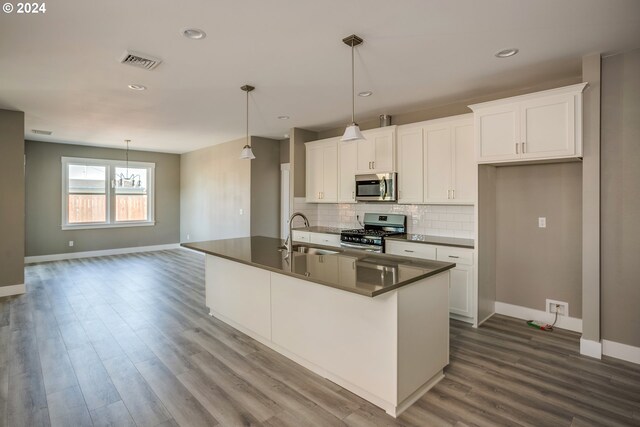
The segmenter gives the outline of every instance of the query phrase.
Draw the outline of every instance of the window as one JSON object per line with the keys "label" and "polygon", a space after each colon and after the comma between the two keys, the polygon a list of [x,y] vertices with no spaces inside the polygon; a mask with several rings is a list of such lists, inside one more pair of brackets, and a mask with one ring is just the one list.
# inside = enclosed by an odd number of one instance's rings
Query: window
{"label": "window", "polygon": [[109,160],[87,159],[62,157],[63,196],[62,205],[62,229],[93,228],[154,225],[153,201],[155,163],[129,162]]}

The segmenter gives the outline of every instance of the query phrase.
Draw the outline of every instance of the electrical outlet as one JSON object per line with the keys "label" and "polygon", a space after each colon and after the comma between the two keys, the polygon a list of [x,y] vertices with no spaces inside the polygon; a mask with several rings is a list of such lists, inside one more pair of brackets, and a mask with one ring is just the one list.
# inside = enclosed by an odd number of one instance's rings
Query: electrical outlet
{"label": "electrical outlet", "polygon": [[539,217],[538,220],[538,227],[541,228],[546,228],[546,217]]}
{"label": "electrical outlet", "polygon": [[239,215],[243,215],[244,213],[244,211],[241,207],[239,210]]}
{"label": "electrical outlet", "polygon": [[72,240],[68,241],[68,245],[69,247],[73,247],[74,246],[74,242],[75,241]]}
{"label": "electrical outlet", "polygon": [[567,302],[560,301],[548,299],[546,301],[546,312],[553,314],[557,313],[560,316],[569,316],[569,307]]}
{"label": "electrical outlet", "polygon": [[191,240],[190,239],[190,234],[187,234],[186,237],[187,241]]}

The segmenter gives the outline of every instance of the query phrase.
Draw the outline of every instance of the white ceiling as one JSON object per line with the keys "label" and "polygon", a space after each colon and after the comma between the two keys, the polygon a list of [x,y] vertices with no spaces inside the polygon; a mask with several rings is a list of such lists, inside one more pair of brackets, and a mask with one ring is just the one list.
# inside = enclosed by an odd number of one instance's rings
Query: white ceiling
{"label": "white ceiling", "polygon": [[[400,0],[330,0],[312,1],[290,0],[120,0],[98,1],[59,0],[48,3],[45,15],[0,14],[0,108],[26,111],[25,137],[37,140],[123,147],[123,139],[132,139],[132,148],[182,153],[244,136],[245,97],[239,86],[249,82],[258,88],[251,94],[251,134],[279,139],[293,127],[321,130],[346,124],[350,119],[350,50],[340,40],[353,32],[366,39],[356,55],[356,91],[373,90],[371,98],[356,98],[357,118],[372,118],[382,113],[396,114],[458,99],[578,75],[583,54],[595,52],[611,53],[640,47],[640,0]],[[156,70],[147,71],[118,63],[126,48],[153,55],[164,61]],[[187,27],[201,28],[208,34],[205,40],[188,40],[180,32]],[[497,59],[492,54],[505,47],[518,47],[521,53],[509,59]],[[137,93],[126,88],[131,83],[144,84],[149,90]],[[52,130],[52,137],[31,134],[31,129]],[[277,120],[278,115],[289,115],[291,120]]]}

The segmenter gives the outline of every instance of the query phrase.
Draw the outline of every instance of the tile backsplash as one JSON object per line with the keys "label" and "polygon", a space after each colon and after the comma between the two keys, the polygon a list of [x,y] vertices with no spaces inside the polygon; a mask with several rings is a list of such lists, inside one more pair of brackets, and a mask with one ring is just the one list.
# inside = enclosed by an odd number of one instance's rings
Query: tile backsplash
{"label": "tile backsplash", "polygon": [[407,215],[407,227],[409,233],[474,239],[474,206],[454,205],[408,205],[381,203],[331,204],[324,204],[306,203],[305,198],[294,198],[294,211],[300,211],[308,217],[311,225],[344,228],[361,228],[357,221],[357,215],[363,221],[364,213],[394,213]]}

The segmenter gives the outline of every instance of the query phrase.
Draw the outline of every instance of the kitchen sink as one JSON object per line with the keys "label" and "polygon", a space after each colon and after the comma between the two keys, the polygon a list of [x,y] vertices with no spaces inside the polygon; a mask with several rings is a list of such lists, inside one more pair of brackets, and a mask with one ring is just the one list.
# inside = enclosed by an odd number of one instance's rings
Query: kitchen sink
{"label": "kitchen sink", "polygon": [[293,251],[294,252],[303,253],[311,255],[328,255],[340,253],[337,251],[312,247],[299,245],[300,246],[294,246]]}

